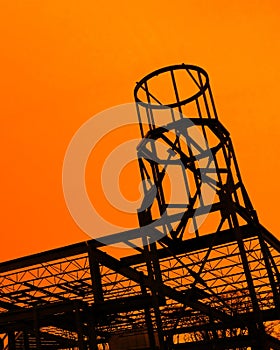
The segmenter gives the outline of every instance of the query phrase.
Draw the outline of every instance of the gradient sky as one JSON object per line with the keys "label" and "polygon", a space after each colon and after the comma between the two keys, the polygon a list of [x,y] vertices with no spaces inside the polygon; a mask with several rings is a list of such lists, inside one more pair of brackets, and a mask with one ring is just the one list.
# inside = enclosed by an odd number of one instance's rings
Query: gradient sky
{"label": "gradient sky", "polygon": [[108,1],[104,2],[63,0],[17,0],[0,2],[1,86],[1,212],[0,261],[88,239],[87,235],[76,226],[65,205],[61,182],[62,165],[67,146],[77,129],[94,114],[112,106],[133,101],[133,90],[135,82],[151,71],[170,64],[185,63],[200,65],[208,71],[220,119],[231,133],[244,182],[261,221],[270,231],[280,238],[280,225],[278,209],[280,160],[278,156],[280,143],[279,93],[280,69],[280,2],[275,0],[261,1],[196,1]]}

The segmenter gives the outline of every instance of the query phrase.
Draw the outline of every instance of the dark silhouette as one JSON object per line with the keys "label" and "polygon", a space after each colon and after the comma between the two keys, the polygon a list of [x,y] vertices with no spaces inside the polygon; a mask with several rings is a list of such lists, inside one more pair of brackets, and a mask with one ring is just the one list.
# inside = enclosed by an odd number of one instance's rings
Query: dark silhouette
{"label": "dark silhouette", "polygon": [[[149,74],[136,85],[135,98],[141,134],[143,139],[138,148],[139,166],[144,185],[145,199],[138,213],[141,228],[105,237],[99,241],[92,240],[6,262],[0,264],[0,333],[9,334],[6,349],[109,349],[113,350],[152,349],[168,350],[173,349],[280,349],[280,342],[267,331],[267,322],[280,320],[279,293],[279,280],[280,242],[260,224],[242,180],[229,133],[219,121],[207,73],[199,67],[184,64],[164,68]],[[137,249],[134,255],[118,259],[102,251],[104,244],[122,242]],[[134,243],[141,238],[143,245]]]}

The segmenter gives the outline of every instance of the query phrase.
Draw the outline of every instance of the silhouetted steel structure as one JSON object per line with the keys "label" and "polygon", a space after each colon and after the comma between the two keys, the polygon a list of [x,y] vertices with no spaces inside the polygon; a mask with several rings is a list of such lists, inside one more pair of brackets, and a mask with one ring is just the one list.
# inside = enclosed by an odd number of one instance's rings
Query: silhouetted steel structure
{"label": "silhouetted steel structure", "polygon": [[[93,240],[18,259],[0,264],[0,333],[5,334],[3,347],[10,350],[21,349],[148,349],[280,349],[280,341],[265,332],[266,322],[280,319],[280,287],[279,282],[280,242],[261,225],[250,201],[241,178],[229,133],[218,119],[207,73],[201,68],[184,64],[163,68],[147,76],[136,85],[135,98],[141,132],[143,139],[138,148],[139,165],[145,189],[145,200],[138,213],[140,228],[106,238],[109,243],[123,241],[137,249],[135,255],[117,259],[104,252],[102,243]],[[167,174],[176,174],[181,196],[172,196]],[[193,130],[199,130],[203,137],[200,141]],[[140,237],[143,242],[142,247],[133,243]]]}

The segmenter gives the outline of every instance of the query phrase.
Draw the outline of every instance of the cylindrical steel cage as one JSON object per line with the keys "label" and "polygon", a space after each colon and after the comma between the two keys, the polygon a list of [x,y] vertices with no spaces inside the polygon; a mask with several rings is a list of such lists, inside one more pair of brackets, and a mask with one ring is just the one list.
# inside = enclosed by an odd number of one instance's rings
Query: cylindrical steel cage
{"label": "cylindrical steel cage", "polygon": [[[134,96],[137,107],[139,120],[142,136],[148,131],[176,120],[185,116],[189,118],[209,118],[211,119],[218,118],[209,82],[209,78],[207,72],[198,66],[182,64],[169,66],[159,69],[147,75],[137,83],[134,92]],[[180,114],[174,115],[174,111]]]}

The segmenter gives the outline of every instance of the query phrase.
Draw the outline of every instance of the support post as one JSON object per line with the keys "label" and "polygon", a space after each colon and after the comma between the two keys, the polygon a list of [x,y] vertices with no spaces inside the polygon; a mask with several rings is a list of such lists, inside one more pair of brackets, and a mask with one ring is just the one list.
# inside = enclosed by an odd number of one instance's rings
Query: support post
{"label": "support post", "polygon": [[96,329],[96,322],[94,316],[92,307],[89,307],[88,312],[88,331],[89,345],[89,349],[92,350],[98,350],[98,345]]}
{"label": "support post", "polygon": [[81,350],[86,350],[86,345],[85,347],[84,340],[83,327],[82,318],[79,305],[78,304],[75,308],[75,312],[76,328],[77,333],[78,337],[78,349]]}
{"label": "support post", "polygon": [[34,312],[34,328],[36,343],[36,349],[41,350],[41,345],[40,328],[39,321],[38,312],[35,307]]}
{"label": "support post", "polygon": [[159,346],[160,350],[164,350],[166,349],[164,336],[162,327],[162,323],[160,310],[159,305],[159,297],[160,297],[157,291],[160,291],[160,287],[162,283],[157,278],[159,271],[154,271],[154,265],[152,259],[153,252],[149,251],[151,247],[150,244],[144,244],[144,249],[143,253],[145,257],[146,263],[147,265],[148,277],[151,283],[151,286],[153,286],[154,282],[157,284],[157,288],[152,287],[151,289],[153,300],[153,306],[155,317],[159,342]]}
{"label": "support post", "polygon": [[9,331],[8,334],[8,349],[11,350],[16,350],[16,344],[15,335],[14,331]]}
{"label": "support post", "polygon": [[29,343],[29,339],[28,334],[27,332],[23,332],[24,349],[25,350],[30,350]]}
{"label": "support post", "polygon": [[100,271],[99,262],[95,253],[94,249],[89,245],[88,246],[88,251],[89,265],[91,277],[93,291],[94,295],[94,299],[95,303],[102,303],[104,300],[102,286],[101,274]]}
{"label": "support post", "polygon": [[[156,343],[155,339],[154,330],[151,317],[150,309],[149,307],[145,307],[144,311],[145,313],[145,318],[147,329],[148,336],[149,340],[149,345],[151,350],[156,350]],[[141,289],[143,296],[147,296],[147,292],[145,287],[141,283]]]}

